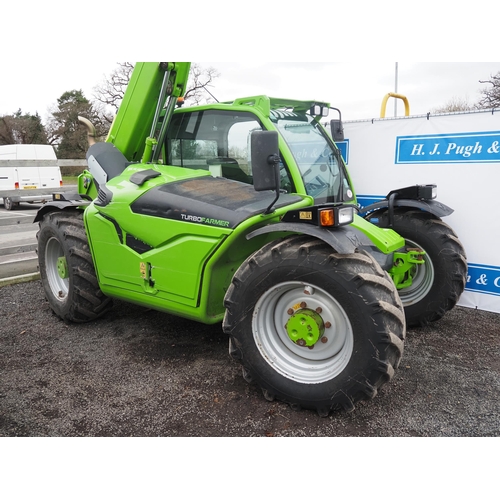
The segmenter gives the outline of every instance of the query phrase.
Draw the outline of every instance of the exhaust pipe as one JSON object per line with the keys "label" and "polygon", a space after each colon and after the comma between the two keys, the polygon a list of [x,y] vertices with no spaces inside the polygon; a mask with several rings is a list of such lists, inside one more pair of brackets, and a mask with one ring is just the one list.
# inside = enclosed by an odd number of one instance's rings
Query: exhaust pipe
{"label": "exhaust pipe", "polygon": [[97,138],[96,130],[92,123],[86,118],[79,116],[78,115],[78,120],[85,125],[88,131],[88,137],[87,135],[89,147],[95,144],[96,142],[96,136]]}

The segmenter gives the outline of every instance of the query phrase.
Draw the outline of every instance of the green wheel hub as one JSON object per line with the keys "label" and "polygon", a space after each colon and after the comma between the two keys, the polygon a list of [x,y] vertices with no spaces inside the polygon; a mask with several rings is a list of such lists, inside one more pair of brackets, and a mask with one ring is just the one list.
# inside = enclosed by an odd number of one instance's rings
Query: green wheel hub
{"label": "green wheel hub", "polygon": [[57,263],[57,270],[58,274],[61,279],[65,279],[68,278],[68,268],[66,258],[63,256],[58,258]]}
{"label": "green wheel hub", "polygon": [[298,345],[310,347],[317,343],[324,333],[325,327],[323,320],[319,313],[310,309],[305,308],[295,311],[286,324],[285,328],[290,339]]}

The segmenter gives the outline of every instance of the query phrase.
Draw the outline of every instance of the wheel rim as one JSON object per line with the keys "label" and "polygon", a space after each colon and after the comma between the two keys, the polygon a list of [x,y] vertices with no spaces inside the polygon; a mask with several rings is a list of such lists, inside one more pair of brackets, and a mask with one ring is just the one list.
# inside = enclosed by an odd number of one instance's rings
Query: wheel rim
{"label": "wheel rim", "polygon": [[[426,252],[424,259],[426,263],[416,265],[416,272],[413,277],[412,284],[410,287],[399,290],[399,295],[404,307],[408,306],[416,303],[423,299],[430,291],[433,285],[435,277],[435,273],[433,263]],[[416,247],[425,251],[418,243],[406,239],[405,241],[407,247]]]}
{"label": "wheel rim", "polygon": [[[303,282],[285,282],[271,288],[261,296],[255,307],[252,320],[252,329],[255,342],[262,356],[277,372],[290,379],[309,384],[320,383],[333,379],[348,365],[353,349],[353,333],[351,324],[343,308],[332,296],[319,287]],[[306,315],[304,326],[314,322],[317,326],[312,325],[313,339],[312,345],[301,345],[292,339],[296,330],[296,325],[302,323],[299,315],[303,313]],[[298,338],[304,337],[299,334]]]}
{"label": "wheel rim", "polygon": [[67,268],[65,259],[63,249],[59,241],[54,237],[49,239],[45,248],[45,260],[47,279],[48,282],[53,295],[56,299],[62,302],[66,299],[69,289],[69,278],[67,278]]}

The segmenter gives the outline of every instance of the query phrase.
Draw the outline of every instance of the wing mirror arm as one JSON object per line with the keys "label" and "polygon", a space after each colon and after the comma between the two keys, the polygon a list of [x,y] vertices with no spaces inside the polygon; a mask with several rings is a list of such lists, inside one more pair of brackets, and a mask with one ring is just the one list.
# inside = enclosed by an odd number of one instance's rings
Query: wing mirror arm
{"label": "wing mirror arm", "polygon": [[272,212],[272,208],[278,200],[280,195],[280,179],[279,168],[280,158],[279,154],[271,154],[267,160],[268,164],[271,165],[274,170],[275,178],[275,186],[276,196],[272,203],[268,207],[264,213],[266,215]]}

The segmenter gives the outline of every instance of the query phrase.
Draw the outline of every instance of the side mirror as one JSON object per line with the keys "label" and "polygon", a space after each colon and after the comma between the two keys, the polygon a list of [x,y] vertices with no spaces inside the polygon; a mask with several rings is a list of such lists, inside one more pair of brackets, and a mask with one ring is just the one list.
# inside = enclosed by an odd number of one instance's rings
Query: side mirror
{"label": "side mirror", "polygon": [[251,148],[252,170],[254,189],[257,191],[265,191],[270,190],[279,191],[279,150],[278,133],[275,131],[254,131],[251,135]]}
{"label": "side mirror", "polygon": [[330,122],[330,129],[332,137],[332,138],[335,142],[339,142],[344,141],[344,131],[342,121],[339,119],[332,119]]}

